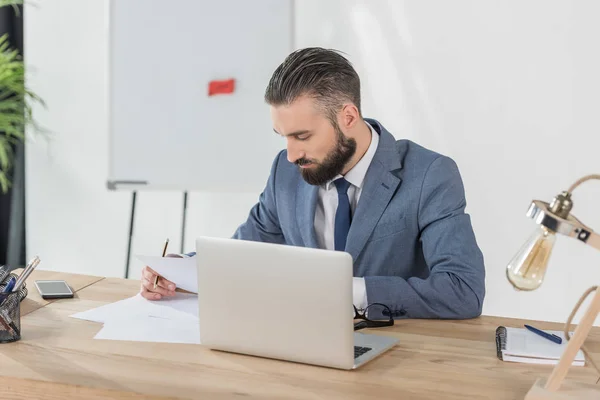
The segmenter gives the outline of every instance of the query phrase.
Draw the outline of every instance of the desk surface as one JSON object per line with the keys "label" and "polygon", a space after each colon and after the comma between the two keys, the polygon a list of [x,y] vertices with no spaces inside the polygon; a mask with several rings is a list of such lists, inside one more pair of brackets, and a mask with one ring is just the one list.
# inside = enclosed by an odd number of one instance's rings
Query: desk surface
{"label": "desk surface", "polygon": [[[47,305],[54,300],[43,300],[35,287],[34,280],[66,280],[74,292],[76,292],[105,278],[95,276],[39,270],[34,270],[26,282],[28,291],[28,296],[21,302],[21,315],[24,316],[38,309]],[[14,274],[19,275],[24,269],[20,268],[13,271]]]}
{"label": "desk surface", "polygon": [[[165,344],[93,340],[101,324],[70,318],[71,314],[135,295],[139,289],[138,281],[36,271],[30,280],[47,278],[41,274],[53,274],[51,279],[65,279],[76,291],[75,298],[49,302],[30,300],[38,307],[22,317],[22,338],[19,342],[0,345],[0,373],[2,386],[11,381],[10,393],[19,398],[39,398],[50,391],[57,399],[75,394],[89,398],[146,398],[140,395],[161,397],[227,399],[240,397],[306,399],[328,398],[343,399],[366,398],[462,399],[469,398],[519,399],[523,397],[537,378],[548,376],[553,367],[502,362],[495,357],[495,328],[500,325],[520,327],[524,320],[488,317],[459,321],[417,320],[397,321],[395,326],[376,330],[377,334],[397,336],[401,342],[394,348],[356,371],[344,371],[208,350],[199,345]],[[589,383],[595,382],[594,370],[589,367],[572,367],[568,378]],[[594,328],[586,344],[595,357],[600,357],[600,328]],[[561,324],[534,322],[544,329],[562,329]],[[29,292],[32,297],[36,291],[34,286]]]}

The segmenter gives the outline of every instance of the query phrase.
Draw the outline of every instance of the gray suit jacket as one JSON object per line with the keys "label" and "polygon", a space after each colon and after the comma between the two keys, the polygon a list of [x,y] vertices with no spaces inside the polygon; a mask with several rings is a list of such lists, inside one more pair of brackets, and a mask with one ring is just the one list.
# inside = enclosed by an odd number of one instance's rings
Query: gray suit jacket
{"label": "gray suit jacket", "polygon": [[[347,240],[346,251],[352,255],[354,262],[354,277],[365,277],[368,303],[382,303],[389,306],[395,318],[472,318],[480,315],[485,293],[485,273],[483,256],[476,242],[469,215],[465,213],[466,200],[462,181],[456,164],[449,158],[426,149],[408,140],[396,140],[377,120],[366,119],[380,135],[379,145],[366,175],[360,199],[355,211]],[[233,237],[239,239],[318,248],[314,228],[314,217],[317,199],[318,187],[307,184],[300,175],[298,167],[288,161],[285,149],[275,158],[267,184],[256,205],[251,209],[247,221],[238,228]]]}

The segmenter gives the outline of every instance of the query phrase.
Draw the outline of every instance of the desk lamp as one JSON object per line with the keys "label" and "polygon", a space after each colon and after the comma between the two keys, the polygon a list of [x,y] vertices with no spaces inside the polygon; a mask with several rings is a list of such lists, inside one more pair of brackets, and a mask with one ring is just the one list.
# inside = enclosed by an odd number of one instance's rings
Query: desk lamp
{"label": "desk lamp", "polygon": [[[537,200],[532,201],[527,213],[539,226],[508,264],[506,271],[508,280],[517,290],[536,290],[542,283],[557,233],[571,237],[600,250],[600,235],[582,223],[570,213],[573,207],[572,194],[573,190],[584,182],[593,179],[600,179],[600,175],[588,175],[578,180],[566,191],[561,192],[549,203]],[[585,348],[583,344],[600,310],[600,290],[595,285],[584,293],[573,310],[565,326],[565,336],[569,342],[563,354],[548,379],[538,379],[526,395],[525,400],[570,399],[600,399],[600,385],[586,384],[565,380],[568,370],[580,348],[583,351],[588,362],[600,373],[600,371]],[[587,296],[595,291],[593,299],[571,338],[569,334],[572,319]]]}

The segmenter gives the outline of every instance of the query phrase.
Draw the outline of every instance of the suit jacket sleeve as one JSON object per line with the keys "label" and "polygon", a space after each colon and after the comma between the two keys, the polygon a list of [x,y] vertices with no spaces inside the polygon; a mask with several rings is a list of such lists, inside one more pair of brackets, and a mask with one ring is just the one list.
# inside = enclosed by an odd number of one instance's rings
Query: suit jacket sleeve
{"label": "suit jacket sleeve", "polygon": [[285,157],[285,151],[281,151],[275,159],[272,165],[271,171],[266,186],[260,195],[259,200],[252,208],[246,221],[241,225],[237,229],[233,236],[234,239],[248,240],[272,243],[285,244],[285,239],[281,229],[278,217],[275,190],[275,185],[277,177],[277,171],[280,160]]}
{"label": "suit jacket sleeve", "polygon": [[418,220],[422,250],[425,261],[430,269],[430,275],[425,279],[414,277],[404,279],[397,277],[369,276],[365,277],[368,303],[378,302],[388,305],[395,317],[418,318],[437,318],[460,319],[480,316],[485,293],[485,272],[483,256],[476,242],[469,215],[465,213],[466,203],[463,184],[456,164],[449,157],[441,156],[432,162],[425,175],[422,186],[418,209]]}

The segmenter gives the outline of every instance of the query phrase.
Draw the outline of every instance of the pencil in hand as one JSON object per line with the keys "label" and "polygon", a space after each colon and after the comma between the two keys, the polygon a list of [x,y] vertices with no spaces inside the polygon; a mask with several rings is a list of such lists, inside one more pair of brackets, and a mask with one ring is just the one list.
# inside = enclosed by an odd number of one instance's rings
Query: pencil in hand
{"label": "pencil in hand", "polygon": [[[163,249],[162,256],[163,257],[165,257],[169,241],[169,239],[167,238]],[[160,276],[156,275],[154,281],[154,283],[153,288],[156,289],[158,282],[159,277]]]}

